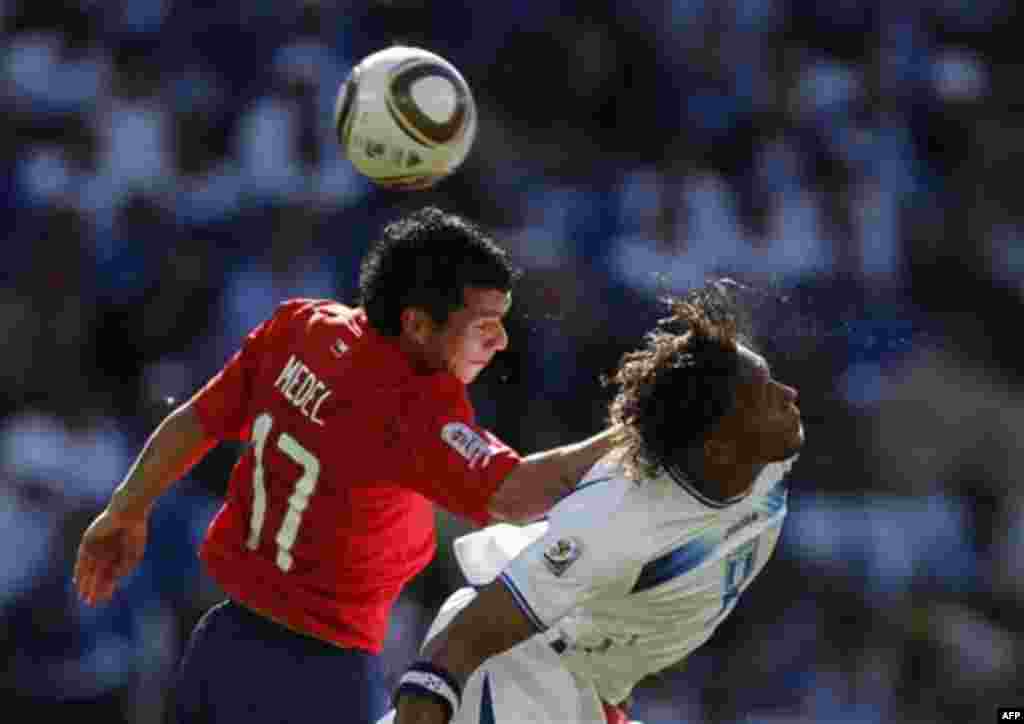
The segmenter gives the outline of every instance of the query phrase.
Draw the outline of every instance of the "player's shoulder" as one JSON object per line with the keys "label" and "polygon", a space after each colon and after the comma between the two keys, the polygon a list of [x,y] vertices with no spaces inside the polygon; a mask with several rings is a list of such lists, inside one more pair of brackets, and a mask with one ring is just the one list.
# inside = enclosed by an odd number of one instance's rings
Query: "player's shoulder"
{"label": "player's shoulder", "polygon": [[279,302],[274,314],[274,318],[288,318],[303,314],[308,314],[316,308],[329,302],[331,300],[312,298],[297,297],[293,298],[289,298]]}
{"label": "player's shoulder", "polygon": [[351,307],[335,300],[312,298],[292,298],[279,303],[271,321],[275,327],[289,329],[306,334],[324,334],[342,341],[342,352],[365,335],[367,327],[365,312],[360,308]]}
{"label": "player's shoulder", "polygon": [[488,447],[487,442],[473,429],[476,425],[476,412],[464,383],[447,371],[440,371],[429,374],[417,374],[401,375],[398,380],[400,392],[407,409],[407,415],[412,415],[429,425],[431,429],[439,426],[441,437],[449,444],[460,448],[466,445]]}
{"label": "player's shoulder", "polygon": [[646,481],[637,481],[628,474],[620,459],[613,453],[600,460],[585,474],[572,492],[560,500],[551,510],[548,517],[553,526],[561,528],[586,529],[598,531],[601,536],[607,531],[620,525],[629,526],[639,510],[641,516],[649,506],[645,502],[652,492],[645,489]]}
{"label": "player's shoulder", "polygon": [[690,507],[691,499],[681,491],[667,475],[640,476],[630,470],[623,460],[620,452],[613,451],[602,458],[589,469],[573,491],[573,495],[587,492],[601,497],[622,510],[640,508],[646,515],[650,508],[666,508],[677,509]]}
{"label": "player's shoulder", "polygon": [[361,308],[349,306],[333,299],[296,297],[287,299],[279,303],[274,316],[283,319],[316,319],[317,323],[350,326],[353,330],[361,333],[366,322],[365,312]]}
{"label": "player's shoulder", "polygon": [[613,459],[604,462],[609,463],[592,469],[591,487],[599,491],[605,479],[607,486],[603,494],[606,499],[604,506],[594,506],[590,511],[594,520],[593,524],[612,545],[623,548],[632,558],[645,559],[660,552],[674,541],[687,537],[723,519],[726,511],[719,507],[710,506],[679,485],[673,478],[663,471],[653,475],[636,477]]}
{"label": "player's shoulder", "polygon": [[632,482],[615,456],[607,455],[595,463],[580,479],[575,488],[558,503],[553,510],[565,513],[578,511],[597,505],[608,508],[621,506],[630,493]]}
{"label": "player's shoulder", "polygon": [[646,489],[647,481],[635,481],[615,457],[603,459],[591,468],[572,492],[557,503],[547,515],[548,528],[539,543],[538,563],[549,567],[552,559],[561,560],[560,556],[577,555],[587,563],[581,570],[600,576],[609,575],[625,580],[638,571],[651,553],[653,544],[650,534],[651,514],[654,507],[649,501],[651,491]]}

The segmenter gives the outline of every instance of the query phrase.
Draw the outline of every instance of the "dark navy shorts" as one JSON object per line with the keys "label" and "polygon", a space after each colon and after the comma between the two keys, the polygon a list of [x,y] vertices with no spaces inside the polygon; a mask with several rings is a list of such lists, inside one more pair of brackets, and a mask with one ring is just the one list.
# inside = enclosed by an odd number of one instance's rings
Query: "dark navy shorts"
{"label": "dark navy shorts", "polygon": [[308,724],[319,721],[373,724],[391,707],[381,664],[377,655],[358,649],[344,649],[296,633],[230,600],[212,607],[197,624],[188,642],[167,707],[167,721],[173,724]]}

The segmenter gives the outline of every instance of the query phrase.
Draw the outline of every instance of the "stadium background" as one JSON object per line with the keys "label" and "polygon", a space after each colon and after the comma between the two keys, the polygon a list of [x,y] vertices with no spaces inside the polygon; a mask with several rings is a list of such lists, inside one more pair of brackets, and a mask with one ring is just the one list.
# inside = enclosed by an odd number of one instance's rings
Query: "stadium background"
{"label": "stadium background", "polygon": [[[1024,152],[1012,0],[590,0],[520,0],[514,3],[123,0],[8,1],[0,2],[0,192],[3,259],[0,321],[0,710],[143,724],[159,721],[163,690],[190,627],[217,595],[193,553],[236,453],[221,447],[158,505],[145,564],[110,606],[89,611],[70,594],[70,569],[79,536],[173,398],[183,399],[224,361],[246,332],[288,295],[353,297],[357,261],[384,221],[427,202],[464,213],[493,228],[525,271],[510,322],[512,347],[472,390],[483,422],[525,452],[597,431],[610,393],[598,380],[659,316],[658,296],[725,272],[754,285],[759,326],[778,375],[800,388],[810,442],[794,472],[790,516],[776,557],[717,635],[684,667],[643,684],[635,716],[648,722],[990,722],[998,705],[1022,705],[1024,504],[1018,485],[1024,410],[1015,322],[1021,313],[1024,264],[1019,178]],[[340,158],[329,126],[333,94],[355,59],[393,41],[424,45],[456,62],[475,90],[482,117],[478,143],[465,168],[431,192],[403,195],[374,191]],[[445,545],[463,526],[442,515],[442,553],[397,607],[387,661],[392,676],[407,663],[435,607],[460,581]]]}

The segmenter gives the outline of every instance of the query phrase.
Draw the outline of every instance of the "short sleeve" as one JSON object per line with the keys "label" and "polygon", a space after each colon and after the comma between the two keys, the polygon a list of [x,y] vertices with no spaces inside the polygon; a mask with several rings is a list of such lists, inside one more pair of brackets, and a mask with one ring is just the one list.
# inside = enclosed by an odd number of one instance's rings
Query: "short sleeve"
{"label": "short sleeve", "polygon": [[272,318],[264,321],[249,333],[241,346],[228,361],[193,397],[194,408],[205,431],[218,440],[240,440],[246,437],[245,430],[249,415],[248,406],[260,361],[268,345],[272,330],[279,325],[279,320],[287,305],[282,305]]}
{"label": "short sleeve", "polygon": [[594,500],[570,502],[575,495],[565,501],[574,508],[568,515],[559,515],[557,510],[553,512],[547,532],[519,553],[499,576],[499,580],[508,588],[519,606],[539,631],[545,630],[578,606],[601,596],[627,592],[642,566],[630,541],[635,539],[635,533],[617,532],[614,512],[615,496],[597,495]]}
{"label": "short sleeve", "polygon": [[473,411],[459,382],[444,375],[434,376],[409,416],[413,466],[404,477],[404,484],[452,513],[468,519],[479,526],[486,525],[490,520],[488,508],[491,499],[504,480],[521,461],[520,455],[496,436],[476,424]]}

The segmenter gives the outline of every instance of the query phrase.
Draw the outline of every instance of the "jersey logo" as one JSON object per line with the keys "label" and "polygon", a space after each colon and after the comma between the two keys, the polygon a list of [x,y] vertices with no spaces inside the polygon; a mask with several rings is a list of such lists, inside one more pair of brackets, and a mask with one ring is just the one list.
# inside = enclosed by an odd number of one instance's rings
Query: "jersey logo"
{"label": "jersey logo", "polygon": [[467,425],[460,422],[452,422],[444,425],[441,430],[441,439],[452,448],[461,456],[466,459],[471,469],[478,466],[482,468],[486,467],[495,451],[484,437],[480,435]]}
{"label": "jersey logo", "polygon": [[331,347],[331,351],[334,356],[340,358],[347,352],[349,348],[347,344],[341,339],[337,339]]}
{"label": "jersey logo", "polygon": [[546,566],[556,577],[561,576],[580,556],[582,552],[582,543],[577,538],[570,537],[557,540],[546,549],[543,555]]}

